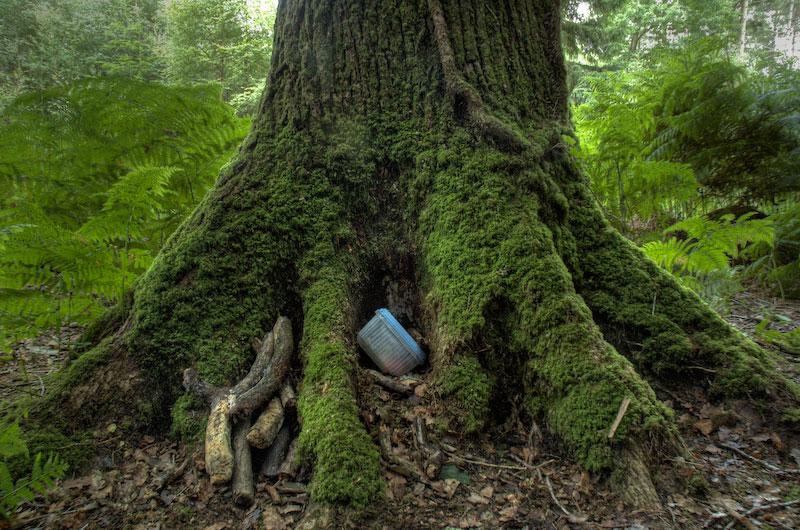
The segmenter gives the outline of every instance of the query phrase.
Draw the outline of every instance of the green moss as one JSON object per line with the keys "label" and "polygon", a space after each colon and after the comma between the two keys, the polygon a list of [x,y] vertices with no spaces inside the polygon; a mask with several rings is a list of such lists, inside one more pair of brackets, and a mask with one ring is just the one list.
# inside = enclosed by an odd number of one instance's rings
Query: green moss
{"label": "green moss", "polygon": [[[490,356],[483,365],[505,365],[505,375],[522,378],[528,412],[545,420],[549,428],[560,437],[582,465],[593,471],[613,468],[613,449],[618,442],[667,440],[674,430],[670,412],[657,400],[654,393],[629,362],[605,341],[583,299],[575,292],[572,276],[559,252],[564,252],[575,262],[577,249],[564,224],[570,208],[554,176],[559,169],[537,158],[542,149],[524,155],[511,155],[478,145],[468,136],[457,132],[449,137],[446,145],[418,158],[419,178],[431,188],[420,217],[420,245],[429,295],[426,302],[437,309],[437,333],[444,349],[470,351],[483,341],[491,341],[480,355]],[[441,377],[455,389],[464,384],[463,401],[456,411],[482,410],[489,391],[480,378],[468,383],[479,363],[474,359],[465,365],[457,354],[451,366],[444,366]],[[632,401],[612,441],[607,435],[623,399]],[[540,142],[554,141],[555,134],[542,134]]]}
{"label": "green moss", "polygon": [[301,457],[313,463],[314,471],[310,491],[315,500],[330,503],[341,503],[363,508],[382,494],[384,486],[380,473],[379,455],[376,447],[359,418],[359,410],[352,383],[356,360],[354,350],[344,342],[346,334],[345,315],[348,305],[347,276],[342,270],[328,267],[320,271],[318,278],[305,293],[305,323],[302,346],[305,365],[305,372],[298,405],[302,426],[299,442]]}
{"label": "green moss", "polygon": [[90,379],[94,374],[95,369],[106,362],[111,352],[111,339],[107,338],[91,349],[72,360],[65,370],[53,374],[48,381],[48,391],[43,402],[47,405],[54,405],[76,386]]}
{"label": "green moss", "polygon": [[442,395],[446,397],[452,397],[454,409],[449,410],[448,415],[453,419],[457,426],[461,428],[468,434],[477,432],[483,428],[489,416],[490,400],[492,394],[493,380],[482,368],[477,359],[471,356],[461,356],[453,364],[446,367],[437,382]]}
{"label": "green moss", "polygon": [[568,229],[576,245],[578,258],[570,262],[570,270],[576,280],[576,288],[591,309],[606,338],[621,350],[643,371],[664,379],[696,378],[695,367],[700,366],[716,370],[710,388],[713,394],[728,397],[783,397],[795,402],[800,395],[776,369],[772,357],[724,321],[695,294],[679,285],[673,277],[646,258],[642,252],[610,226],[603,216],[583,181],[565,160],[562,188],[566,190],[569,201]]}
{"label": "green moss", "polygon": [[795,424],[800,424],[800,407],[793,407],[791,408],[787,408],[784,412],[782,418],[783,421],[788,423]]}
{"label": "green moss", "polygon": [[171,430],[173,435],[191,442],[197,442],[201,440],[205,431],[208,411],[206,406],[195,396],[191,394],[183,394],[174,403],[171,411],[172,425]]}
{"label": "green moss", "polygon": [[686,487],[689,494],[694,497],[706,498],[711,491],[711,485],[703,475],[698,473],[692,473],[686,480]]}
{"label": "green moss", "polygon": [[105,311],[105,313],[95,320],[86,328],[77,342],[77,346],[71,354],[73,359],[100,343],[104,339],[114,333],[122,326],[130,311],[133,301],[133,290],[128,290],[120,301]]}

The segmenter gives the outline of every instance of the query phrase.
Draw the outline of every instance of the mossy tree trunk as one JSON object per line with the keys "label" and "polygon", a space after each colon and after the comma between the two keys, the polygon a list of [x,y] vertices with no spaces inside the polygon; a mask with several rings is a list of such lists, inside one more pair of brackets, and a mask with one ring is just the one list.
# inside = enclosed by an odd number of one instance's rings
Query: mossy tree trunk
{"label": "mossy tree trunk", "polygon": [[[763,353],[651,262],[608,225],[569,155],[564,138],[569,133],[564,65],[559,40],[559,4],[551,0],[373,0],[282,0],[279,7],[274,52],[268,82],[253,129],[240,152],[193,215],[176,231],[136,289],[127,324],[120,334],[125,362],[135,367],[138,408],[152,426],[167,418],[180,393],[181,370],[194,365],[211,384],[231,385],[252,362],[251,339],[263,336],[280,313],[291,317],[299,337],[304,372],[298,407],[302,426],[299,450],[314,467],[312,494],[319,501],[365,504],[381,492],[378,449],[359,419],[354,376],[357,360],[353,339],[375,271],[411,278],[416,286],[439,392],[463,412],[456,415],[468,431],[481,428],[491,407],[518,391],[528,414],[545,424],[589,471],[628,466],[625,456],[674,439],[673,416],[657,399],[646,378],[673,381],[690,377],[722,394],[775,395],[789,391]],[[608,434],[623,401],[631,402],[612,438]]]}

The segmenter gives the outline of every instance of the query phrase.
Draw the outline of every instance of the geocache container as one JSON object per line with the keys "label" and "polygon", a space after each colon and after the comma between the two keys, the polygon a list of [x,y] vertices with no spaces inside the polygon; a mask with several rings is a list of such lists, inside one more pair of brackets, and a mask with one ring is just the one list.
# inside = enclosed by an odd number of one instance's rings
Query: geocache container
{"label": "geocache container", "polygon": [[396,376],[404,375],[425,362],[425,354],[422,349],[391,313],[388,309],[383,308],[377,310],[374,317],[360,330],[357,336],[358,343],[378,367],[381,371]]}

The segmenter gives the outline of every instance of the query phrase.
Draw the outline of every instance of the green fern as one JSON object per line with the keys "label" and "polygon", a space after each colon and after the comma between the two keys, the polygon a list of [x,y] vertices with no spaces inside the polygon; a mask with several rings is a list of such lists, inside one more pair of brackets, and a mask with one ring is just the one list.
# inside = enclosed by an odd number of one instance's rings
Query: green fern
{"label": "green fern", "polygon": [[774,315],[762,320],[756,327],[755,334],[764,341],[777,347],[787,353],[794,355],[800,355],[800,328],[796,328],[790,331],[782,331],[770,328],[771,324],[776,320],[780,320],[780,317]]}
{"label": "green fern", "polygon": [[732,295],[740,287],[730,262],[740,258],[747,249],[754,245],[770,247],[774,244],[775,234],[772,219],[754,219],[751,213],[734,220],[730,214],[715,220],[704,217],[693,217],[672,225],[664,231],[664,235],[680,233],[682,237],[672,236],[665,240],[649,242],[641,246],[644,253],[657,264],[672,273],[685,286],[695,291],[717,309],[723,309]]}
{"label": "green fern", "polygon": [[0,351],[14,341],[67,321],[88,322],[120,297],[149,265],[163,242],[205,194],[248,130],[249,121],[235,116],[232,108],[220,101],[218,89],[207,87],[173,87],[122,79],[93,79],[22,96],[7,108],[0,123],[0,235],[0,345]]}
{"label": "green fern", "polygon": [[36,494],[43,494],[54,487],[56,481],[63,476],[67,469],[67,465],[56,455],[50,455],[43,457],[41,453],[34,455],[30,474],[15,479],[10,471],[9,460],[13,458],[28,457],[28,449],[18,424],[0,424],[0,521],[11,519],[15,510],[21,503],[31,501]]}

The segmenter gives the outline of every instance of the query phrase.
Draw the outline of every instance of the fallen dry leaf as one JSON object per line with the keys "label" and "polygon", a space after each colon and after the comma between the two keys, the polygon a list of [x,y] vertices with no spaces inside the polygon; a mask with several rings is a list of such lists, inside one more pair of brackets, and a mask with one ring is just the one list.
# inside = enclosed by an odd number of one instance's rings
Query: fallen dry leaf
{"label": "fallen dry leaf", "polygon": [[444,482],[444,490],[448,498],[452,498],[457,490],[460,484],[459,480],[451,479],[446,479],[442,482]]}
{"label": "fallen dry leaf", "polygon": [[263,521],[266,530],[286,530],[287,526],[283,518],[274,506],[267,506],[264,508]]}
{"label": "fallen dry leaf", "polygon": [[489,504],[489,500],[479,494],[475,493],[472,493],[467,499],[467,501],[473,504],[475,504],[484,505]]}
{"label": "fallen dry leaf", "polygon": [[709,419],[703,419],[695,422],[694,425],[695,428],[702,433],[708,437],[715,429],[713,421]]}
{"label": "fallen dry leaf", "polygon": [[500,522],[505,523],[515,519],[519,510],[519,505],[513,504],[502,509],[499,513],[499,518]]}

